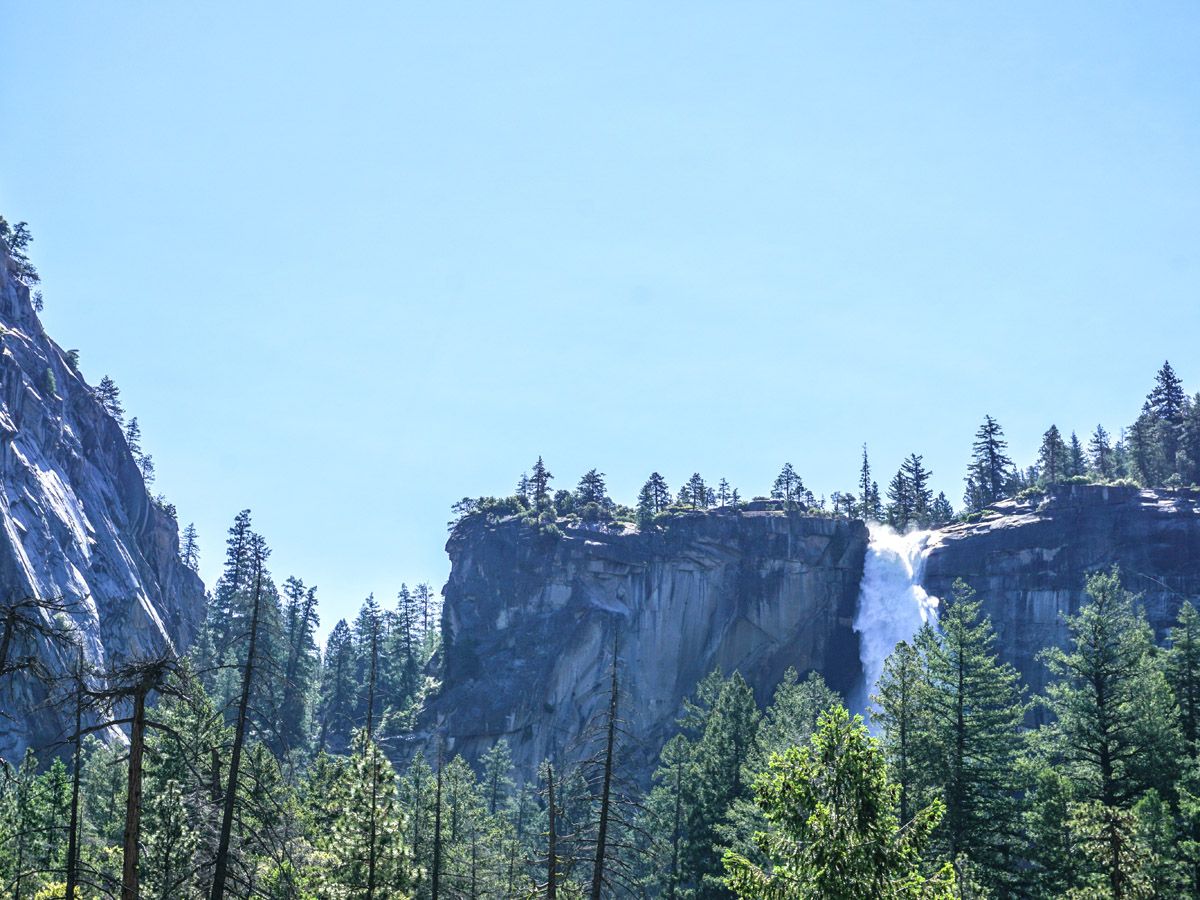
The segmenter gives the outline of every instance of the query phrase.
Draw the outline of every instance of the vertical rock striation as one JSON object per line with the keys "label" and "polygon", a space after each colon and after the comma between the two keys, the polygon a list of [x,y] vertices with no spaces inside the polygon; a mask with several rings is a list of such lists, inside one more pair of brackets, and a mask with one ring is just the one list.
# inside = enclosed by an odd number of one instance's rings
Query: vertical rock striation
{"label": "vertical rock striation", "polygon": [[935,534],[925,568],[923,582],[930,594],[948,598],[954,580],[961,577],[976,590],[996,628],[1000,655],[1017,668],[1032,691],[1042,690],[1049,674],[1036,655],[1049,645],[1065,646],[1069,638],[1065,617],[1076,614],[1085,599],[1084,586],[1087,574],[1119,565],[1126,588],[1141,594],[1146,613],[1160,640],[1173,623],[1182,600],[1200,601],[1200,491],[1184,489],[1150,491],[1131,487],[1076,485],[1056,488],[1050,495],[1022,501],[1010,500],[998,504],[981,522],[951,526]]}
{"label": "vertical rock striation", "polygon": [[458,524],[447,544],[453,567],[445,592],[443,689],[429,711],[429,725],[438,727],[454,751],[475,758],[502,736],[509,740],[519,769],[530,774],[543,757],[578,755],[580,737],[605,706],[612,631],[619,628],[622,713],[629,739],[627,759],[633,770],[647,775],[659,746],[672,730],[683,699],[710,670],[741,671],[764,702],[787,668],[821,671],[834,687],[849,690],[858,678],[858,640],[851,627],[868,535],[862,522],[790,515],[761,506],[740,512],[725,510],[676,517],[663,532],[645,533],[569,529],[561,538],[515,519],[496,522],[475,515]]}
{"label": "vertical rock striation", "polygon": [[[28,288],[12,277],[0,257],[0,589],[6,599],[60,598],[68,604],[89,661],[100,666],[174,647],[180,650],[189,643],[203,614],[204,589],[199,577],[179,561],[177,522],[151,499],[118,423],[106,411],[64,353],[44,332],[32,305]],[[47,702],[47,689],[37,680],[19,674],[0,683],[0,755],[11,759],[27,746],[48,747],[63,738],[67,719]],[[70,669],[70,654],[44,644],[14,648],[13,655],[36,655],[53,675]]]}

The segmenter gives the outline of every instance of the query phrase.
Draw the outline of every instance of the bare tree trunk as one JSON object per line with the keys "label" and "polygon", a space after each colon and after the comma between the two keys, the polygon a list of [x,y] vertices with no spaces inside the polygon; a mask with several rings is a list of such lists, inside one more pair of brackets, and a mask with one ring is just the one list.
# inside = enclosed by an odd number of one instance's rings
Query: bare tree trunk
{"label": "bare tree trunk", "polygon": [[142,766],[146,725],[145,706],[149,685],[144,680],[134,691],[134,712],[131,726],[125,824],[123,840],[122,900],[139,900],[139,866],[140,820],[142,785]]}
{"label": "bare tree trunk", "polygon": [[210,790],[213,803],[221,802],[222,798],[222,792],[220,774],[220,755],[217,746],[210,748],[211,782]]}
{"label": "bare tree trunk", "polygon": [[513,892],[516,859],[523,837],[525,809],[525,795],[526,785],[523,784],[518,799],[518,816],[516,826],[516,836],[510,853],[508,871],[506,896],[512,896]]}
{"label": "bare tree trunk", "polygon": [[254,554],[255,580],[248,650],[244,669],[242,689],[226,787],[222,823],[214,870],[214,878],[211,896],[212,900],[223,900],[228,876],[228,861],[233,819],[235,809],[241,756],[245,737],[257,642],[262,589],[263,568],[266,552],[261,536],[252,534],[250,551]]}
{"label": "bare tree trunk", "polygon": [[78,652],[76,679],[75,727],[72,772],[72,794],[71,799],[65,895],[68,900],[77,900],[78,884],[78,867],[79,849],[78,845],[80,777],[81,759],[83,696],[84,687],[83,678],[83,650],[81,645]]}
{"label": "bare tree trunk", "polygon": [[675,900],[678,881],[679,849],[682,814],[682,783],[683,755],[679,753],[676,765],[674,816],[672,839],[672,849],[670,883],[668,896],[669,900]]}
{"label": "bare tree trunk", "polygon": [[600,900],[603,883],[609,815],[618,701],[617,650],[617,637],[614,625],[613,654],[611,673],[610,700],[608,714],[600,812],[597,836],[596,852],[591,890],[591,900]]}
{"label": "bare tree trunk", "polygon": [[443,781],[442,762],[442,748],[439,736],[438,743],[437,768],[435,798],[435,817],[433,855],[432,890],[431,900],[439,900],[442,846],[442,785]]}
{"label": "bare tree trunk", "polygon": [[370,768],[371,777],[369,835],[367,900],[374,900],[376,879],[377,857],[376,839],[377,831],[377,796],[378,762],[377,754],[373,752],[372,741],[372,730],[377,668],[377,654],[378,622],[372,622],[371,659],[368,692],[368,708],[364,749]]}
{"label": "bare tree trunk", "polygon": [[557,814],[554,787],[554,773],[553,766],[547,763],[548,802],[549,816],[547,866],[547,883],[546,896],[547,900],[556,900],[557,864]]}
{"label": "bare tree trunk", "polygon": [[3,634],[0,638],[0,674],[5,671],[11,640],[16,627],[17,611],[14,606],[7,611],[5,617]]}

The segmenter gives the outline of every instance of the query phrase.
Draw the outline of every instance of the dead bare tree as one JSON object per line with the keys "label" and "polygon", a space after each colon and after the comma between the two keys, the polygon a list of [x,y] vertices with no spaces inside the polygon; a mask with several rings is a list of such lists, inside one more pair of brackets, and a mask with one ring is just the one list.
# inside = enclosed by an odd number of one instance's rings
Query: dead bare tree
{"label": "dead bare tree", "polygon": [[248,649],[243,670],[242,687],[226,785],[221,828],[214,868],[214,875],[211,896],[212,900],[223,900],[228,879],[230,843],[238,789],[238,777],[247,728],[249,705],[255,665],[266,558],[269,552],[262,537],[257,534],[250,534],[250,547],[252,574],[252,605]]}
{"label": "dead bare tree", "polygon": [[32,596],[0,602],[0,678],[37,666],[37,657],[31,653],[23,657],[12,657],[13,650],[24,640],[32,638],[42,638],[61,648],[69,648],[76,643],[77,637],[73,625],[62,621],[62,617],[78,610],[78,602],[67,601],[60,597],[46,598]]}
{"label": "dead bare tree", "polygon": [[556,900],[556,896],[558,877],[558,862],[557,829],[558,807],[555,796],[554,765],[548,760],[543,763],[543,775],[547,788],[548,818],[547,847],[547,856],[546,861],[547,871],[546,894],[547,900]]}
{"label": "dead bare tree", "polygon": [[602,887],[604,883],[610,804],[614,764],[614,751],[617,726],[618,694],[618,631],[614,627],[613,638],[613,650],[610,677],[610,693],[605,735],[602,769],[602,782],[594,868],[591,889],[591,900],[600,900]]}

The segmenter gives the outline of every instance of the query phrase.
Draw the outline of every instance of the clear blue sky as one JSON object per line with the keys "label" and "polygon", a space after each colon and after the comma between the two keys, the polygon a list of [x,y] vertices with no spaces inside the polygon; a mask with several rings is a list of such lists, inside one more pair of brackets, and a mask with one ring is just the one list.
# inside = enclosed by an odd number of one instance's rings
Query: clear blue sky
{"label": "clear blue sky", "polygon": [[210,582],[233,514],[247,506],[274,549],[273,571],[320,585],[325,629],[371,592],[392,599],[401,581],[444,582],[447,506],[463,494],[505,493],[539,452],[564,487],[593,465],[607,473],[615,497],[630,500],[651,468],[677,483],[695,470],[759,494],[788,459],[818,493],[854,485],[861,442],[868,441],[881,484],[907,452],[922,452],[956,506],[973,431],[986,411],[1000,419],[1019,461],[1028,462],[1049,423],[1084,432],[1101,420],[1114,431],[1134,415],[1162,358],[1171,358],[1191,391],[1200,388],[1200,8],[1194,3],[825,4],[289,3],[6,3],[0,11],[0,213],[32,224],[52,335],[80,351],[90,381],[112,374],[159,465],[159,486],[199,528]]}

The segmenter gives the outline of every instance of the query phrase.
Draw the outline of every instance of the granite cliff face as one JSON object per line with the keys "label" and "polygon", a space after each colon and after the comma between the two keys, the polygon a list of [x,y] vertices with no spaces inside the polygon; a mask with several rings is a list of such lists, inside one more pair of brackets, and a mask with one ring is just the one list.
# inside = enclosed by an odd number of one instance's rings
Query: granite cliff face
{"label": "granite cliff face", "polygon": [[[443,688],[429,710],[428,726],[440,729],[452,750],[475,758],[501,736],[509,739],[518,768],[527,775],[546,756],[571,754],[587,724],[603,708],[613,629],[618,627],[624,686],[621,707],[633,744],[628,766],[647,776],[657,747],[670,734],[682,701],[707,672],[740,670],[764,703],[787,667],[821,672],[832,686],[852,697],[862,690],[858,639],[852,629],[869,535],[862,522],[788,515],[760,507],[739,512],[720,510],[674,519],[662,535],[570,530],[561,539],[515,520],[492,522],[472,516],[457,526],[448,544],[453,569],[445,591]],[[1118,564],[1129,588],[1139,592],[1159,637],[1171,625],[1183,598],[1200,599],[1200,491],[1154,491],[1124,487],[1072,486],[1033,500],[1002,502],[980,522],[950,526],[930,536],[922,583],[930,594],[948,598],[955,577],[975,586],[997,630],[999,653],[1018,668],[1033,692],[1044,686],[1047,674],[1037,655],[1044,647],[1068,641],[1065,616],[1079,612],[1086,574]]]}
{"label": "granite cliff face", "polygon": [[518,768],[529,774],[548,755],[572,756],[586,724],[605,707],[613,632],[617,628],[622,681],[621,713],[631,739],[629,764],[646,773],[696,682],[713,669],[741,671],[765,702],[787,668],[822,671],[833,686],[850,690],[858,674],[858,642],[851,626],[868,534],[863,523],[758,510],[724,511],[678,517],[662,533],[642,534],[570,529],[561,538],[515,520],[488,522],[474,515],[455,528],[448,545],[453,570],[445,590],[444,686],[430,713],[453,750],[474,758],[503,736],[510,741]]}
{"label": "granite cliff face", "polygon": [[1018,669],[1033,692],[1046,684],[1048,672],[1036,656],[1043,648],[1068,642],[1066,616],[1076,614],[1085,599],[1084,585],[1087,574],[1118,565],[1127,588],[1140,594],[1149,619],[1160,640],[1171,625],[1184,598],[1200,602],[1200,491],[1184,489],[1148,491],[1135,488],[1076,485],[1056,488],[1052,494],[1027,501],[1004,500],[981,522],[947,527],[934,537],[924,571],[924,587],[935,596],[948,597],[955,578],[961,577],[976,590],[997,631],[999,654]]}
{"label": "granite cliff face", "polygon": [[[58,598],[70,605],[70,617],[82,638],[87,658],[98,666],[155,652],[169,646],[181,649],[190,641],[203,613],[204,588],[199,578],[179,561],[177,523],[150,498],[118,423],[106,411],[65,354],[45,333],[30,302],[29,288],[10,276],[0,249],[0,590],[8,601],[27,597]],[[65,716],[46,704],[46,689],[34,678],[19,674],[0,685],[0,755],[11,759],[27,746],[46,747],[66,734]],[[58,648],[44,643],[11,647],[10,658],[35,655],[54,675],[67,671],[69,663]]]}

